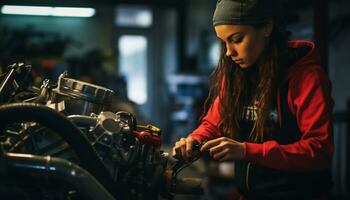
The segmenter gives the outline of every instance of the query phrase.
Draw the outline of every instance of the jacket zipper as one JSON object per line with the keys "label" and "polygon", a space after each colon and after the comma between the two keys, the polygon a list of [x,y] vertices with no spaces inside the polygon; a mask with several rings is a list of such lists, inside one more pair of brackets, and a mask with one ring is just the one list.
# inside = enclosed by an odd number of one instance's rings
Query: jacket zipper
{"label": "jacket zipper", "polygon": [[247,165],[246,175],[245,180],[246,178],[246,186],[248,192],[250,190],[249,185],[249,175],[250,167],[251,163],[249,161]]}

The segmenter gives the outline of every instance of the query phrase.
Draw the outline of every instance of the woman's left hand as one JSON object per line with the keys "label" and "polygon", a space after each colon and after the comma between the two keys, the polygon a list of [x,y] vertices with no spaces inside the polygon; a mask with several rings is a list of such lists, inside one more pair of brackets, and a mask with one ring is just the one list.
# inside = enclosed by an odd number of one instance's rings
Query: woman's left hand
{"label": "woman's left hand", "polygon": [[221,161],[219,162],[228,161],[240,160],[243,158],[245,145],[232,139],[225,137],[219,137],[221,138],[214,139],[207,142],[201,147],[201,152],[208,151],[211,156],[216,160]]}

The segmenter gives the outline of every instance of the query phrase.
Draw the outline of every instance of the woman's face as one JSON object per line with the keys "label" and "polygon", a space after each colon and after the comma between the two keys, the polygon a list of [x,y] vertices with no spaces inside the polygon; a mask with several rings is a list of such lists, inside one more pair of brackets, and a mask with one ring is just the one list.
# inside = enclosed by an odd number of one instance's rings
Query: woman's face
{"label": "woman's face", "polygon": [[215,29],[217,36],[226,47],[226,56],[230,57],[230,58],[242,68],[248,68],[254,64],[258,62],[266,45],[267,39],[270,35],[272,30],[272,27],[269,23],[259,28],[254,27],[249,25],[219,25],[215,26]]}

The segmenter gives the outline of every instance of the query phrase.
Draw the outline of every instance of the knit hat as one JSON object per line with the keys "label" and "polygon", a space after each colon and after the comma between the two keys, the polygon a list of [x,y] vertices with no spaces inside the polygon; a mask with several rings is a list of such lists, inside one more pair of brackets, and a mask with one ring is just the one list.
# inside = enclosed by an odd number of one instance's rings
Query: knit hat
{"label": "knit hat", "polygon": [[277,12],[279,8],[279,0],[218,0],[215,11],[213,17],[213,24],[214,26],[222,24],[226,24],[249,25],[259,24],[263,23],[272,18],[276,17]]}

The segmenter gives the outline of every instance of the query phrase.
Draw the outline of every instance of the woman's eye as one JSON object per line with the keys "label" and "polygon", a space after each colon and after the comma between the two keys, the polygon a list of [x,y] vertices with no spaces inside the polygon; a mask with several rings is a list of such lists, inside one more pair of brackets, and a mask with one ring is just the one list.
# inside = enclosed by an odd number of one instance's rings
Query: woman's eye
{"label": "woman's eye", "polygon": [[244,38],[237,38],[233,40],[233,43],[238,43],[242,42],[242,39]]}
{"label": "woman's eye", "polygon": [[238,44],[238,43],[242,42],[243,37],[242,39],[241,37],[239,38],[233,38],[227,41],[230,43]]}

